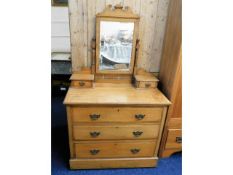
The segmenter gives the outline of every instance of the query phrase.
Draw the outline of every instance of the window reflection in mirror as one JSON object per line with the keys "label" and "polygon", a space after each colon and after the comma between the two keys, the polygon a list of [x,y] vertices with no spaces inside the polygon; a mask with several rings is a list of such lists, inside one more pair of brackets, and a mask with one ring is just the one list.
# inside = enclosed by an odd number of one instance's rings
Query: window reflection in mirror
{"label": "window reflection in mirror", "polygon": [[133,41],[134,22],[119,22],[101,21],[100,24],[100,44],[99,65],[99,70],[123,70],[128,71],[129,69],[130,64],[131,60],[131,56]]}

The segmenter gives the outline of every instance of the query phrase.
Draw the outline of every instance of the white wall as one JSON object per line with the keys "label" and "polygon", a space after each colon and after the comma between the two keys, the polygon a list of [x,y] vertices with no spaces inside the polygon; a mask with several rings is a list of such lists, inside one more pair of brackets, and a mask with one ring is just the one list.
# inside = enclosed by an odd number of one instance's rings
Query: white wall
{"label": "white wall", "polygon": [[51,12],[51,52],[70,52],[70,37],[69,24],[68,7],[52,7]]}

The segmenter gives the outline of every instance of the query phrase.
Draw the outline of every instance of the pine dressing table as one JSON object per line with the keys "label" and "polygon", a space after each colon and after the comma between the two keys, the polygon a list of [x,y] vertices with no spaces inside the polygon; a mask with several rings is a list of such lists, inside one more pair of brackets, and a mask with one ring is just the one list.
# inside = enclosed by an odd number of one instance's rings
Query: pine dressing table
{"label": "pine dressing table", "polygon": [[139,39],[137,41],[139,16],[132,13],[129,8],[118,5],[114,7],[110,6],[101,13],[96,15],[96,39],[92,43],[92,66],[89,68],[84,68],[78,72],[74,72],[71,78],[71,84],[64,101],[67,111],[70,153],[70,169],[120,168],[149,167],[156,167],[158,158],[158,151],[167,111],[170,102],[157,88],[158,79],[150,73],[138,68],[137,62],[138,56],[137,52],[139,45]]}

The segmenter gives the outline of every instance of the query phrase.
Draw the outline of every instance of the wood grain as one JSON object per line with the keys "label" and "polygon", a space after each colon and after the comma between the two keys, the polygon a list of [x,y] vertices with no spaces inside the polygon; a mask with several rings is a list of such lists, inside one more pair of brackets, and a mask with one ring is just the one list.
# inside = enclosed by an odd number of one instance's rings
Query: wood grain
{"label": "wood grain", "polygon": [[143,17],[140,23],[141,26],[139,30],[141,43],[144,46],[140,48],[140,67],[144,68],[148,71],[155,72],[159,72],[159,63],[161,58],[162,46],[164,37],[164,33],[167,16],[167,8],[169,0],[149,0],[145,1],[141,0],[94,0],[96,1],[88,0],[69,0],[70,27],[71,39],[71,44],[72,70],[75,71],[79,70],[82,66],[91,66],[90,60],[91,58],[91,44],[92,37],[95,37],[95,15],[100,12],[103,11],[106,6],[110,4],[113,5],[120,3],[125,6],[128,6],[132,8],[133,12]]}
{"label": "wood grain", "polygon": [[168,13],[168,8],[169,2],[172,0],[159,0],[157,8],[158,9],[155,21],[154,31],[153,40],[151,46],[151,53],[148,59],[149,64],[150,63],[147,67],[147,71],[152,72],[159,72],[159,68],[162,55],[164,39],[166,29],[166,25]]}
{"label": "wood grain", "polygon": [[136,83],[136,87],[139,88],[157,88],[157,82],[149,81],[137,81]]}
{"label": "wood grain", "polygon": [[74,158],[74,153],[75,155],[74,150],[73,140],[72,127],[72,118],[71,109],[68,105],[66,108],[67,116],[68,130],[69,141],[70,155],[71,158]]}
{"label": "wood grain", "polygon": [[87,66],[87,7],[86,0],[82,0],[74,1],[76,0],[72,0],[68,2],[69,6],[70,27],[71,39],[71,49],[72,67],[72,71],[76,71],[80,70],[82,66]]}
{"label": "wood grain", "polygon": [[132,76],[127,74],[95,74],[95,82],[100,83],[98,84],[105,83],[112,83],[117,84],[121,83],[119,84],[125,83],[123,84],[128,83],[129,85],[132,81]]}
{"label": "wood grain", "polygon": [[85,88],[81,89],[69,88],[69,89],[65,98],[64,103],[64,104],[75,105],[127,105],[144,106],[142,105],[151,106],[155,106],[170,105],[170,103],[164,95],[157,89],[137,89],[132,86],[130,87],[98,87],[85,89]]}
{"label": "wood grain", "polygon": [[71,75],[70,80],[94,80],[94,74],[72,74],[72,77]]}
{"label": "wood grain", "polygon": [[165,124],[166,118],[168,107],[164,107],[163,114],[162,113],[163,117],[162,115],[162,120],[160,124],[159,134],[157,140],[158,140],[157,145],[155,149],[155,151],[154,155],[157,156],[158,154],[159,149],[161,141],[162,141],[163,132]]}
{"label": "wood grain", "polygon": [[177,137],[181,137],[182,139],[182,130],[180,129],[168,129],[168,134],[166,143],[165,148],[166,149],[181,149],[182,147],[182,143],[178,143],[176,140]]}
{"label": "wood grain", "polygon": [[168,128],[173,129],[181,129],[182,127],[182,118],[181,117],[179,118],[175,118],[171,117],[168,122],[167,124]]}
{"label": "wood grain", "polygon": [[93,81],[88,81],[78,80],[80,81],[73,80],[71,83],[70,87],[79,88],[89,88],[93,87]]}
{"label": "wood grain", "polygon": [[[154,141],[128,141],[120,142],[122,141],[106,142],[100,142],[102,141],[85,143],[81,142],[75,144],[75,148],[76,158],[120,158],[141,157],[149,157],[153,156],[156,143],[155,139]],[[98,153],[94,154],[90,152],[94,150],[98,150]]]}
{"label": "wood grain", "polygon": [[[78,124],[73,126],[73,139],[76,140],[102,140],[111,139],[109,140],[124,139],[152,139],[157,138],[159,131],[160,125],[156,124],[89,124],[81,125],[83,124]],[[98,133],[99,135],[94,137],[90,134],[93,133]],[[141,134],[137,136],[135,136],[134,132],[140,132]]]}
{"label": "wood grain", "polygon": [[159,80],[151,73],[149,73],[144,70],[139,68],[139,69],[136,70],[136,75],[134,75],[135,83],[136,87],[139,88],[157,88],[158,82]]}
{"label": "wood grain", "polygon": [[87,65],[89,66],[91,65],[92,57],[92,53],[91,42],[94,37],[95,39],[95,17],[96,5],[98,5],[96,0],[92,1],[94,0],[87,0]]}
{"label": "wood grain", "polygon": [[[141,3],[140,10],[140,15],[139,32],[140,45],[139,52],[139,57],[137,66],[140,68],[145,68],[143,69],[150,71],[148,70],[149,68],[151,63],[150,62],[151,57],[155,58],[154,57],[152,54],[152,50],[154,37],[155,33],[154,34],[155,28],[156,18],[158,10],[158,8],[157,10],[159,0],[150,0],[146,1],[142,1]],[[157,68],[157,64],[152,66],[156,66]]]}
{"label": "wood grain", "polygon": [[171,99],[171,93],[173,92],[173,88],[176,88],[172,85],[175,84],[177,72],[179,68],[178,68],[181,62],[180,58],[182,37],[182,31],[181,4],[181,0],[174,0],[170,5],[170,10],[169,17],[167,23],[167,27],[164,45],[163,55],[161,60],[161,64],[159,76],[159,79],[161,83],[161,87],[166,96]]}
{"label": "wood grain", "polygon": [[135,75],[135,79],[138,81],[153,81],[158,82],[159,81],[155,76],[151,75]]}
{"label": "wood grain", "polygon": [[[167,27],[165,36],[163,52],[159,76],[160,81],[159,86],[164,94],[170,99],[172,103],[168,110],[167,117],[159,152],[159,156],[167,156],[174,152],[178,149],[181,150],[181,144],[175,143],[175,134],[181,136],[182,110],[182,36],[182,0],[174,0],[170,2],[169,9],[169,13],[167,23]],[[179,131],[173,132],[173,128]]]}
{"label": "wood grain", "polygon": [[[93,123],[100,122],[135,122],[139,123],[144,122],[160,122],[160,121],[162,117],[163,108],[147,107],[88,107],[90,106],[86,107],[80,106],[82,107],[73,107],[71,108],[72,114],[73,119],[72,117],[73,122],[89,122]],[[99,115],[99,118],[95,120],[91,120],[91,115]],[[136,115],[143,115],[143,119],[138,119],[137,120]]]}
{"label": "wood grain", "polygon": [[145,158],[119,158],[101,159],[70,159],[70,168],[73,169],[91,169],[110,168],[120,168],[124,167],[127,168],[146,167],[155,167],[157,164],[157,157],[147,157]]}

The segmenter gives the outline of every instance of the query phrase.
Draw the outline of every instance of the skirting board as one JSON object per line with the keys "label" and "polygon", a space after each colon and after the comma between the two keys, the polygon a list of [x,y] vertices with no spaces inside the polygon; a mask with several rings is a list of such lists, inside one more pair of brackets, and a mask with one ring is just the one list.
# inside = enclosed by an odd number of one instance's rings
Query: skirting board
{"label": "skirting board", "polygon": [[147,167],[156,167],[157,165],[158,158],[156,157],[147,157],[143,158],[121,158],[103,159],[70,159],[70,168],[73,169],[93,169],[112,168],[128,168]]}

